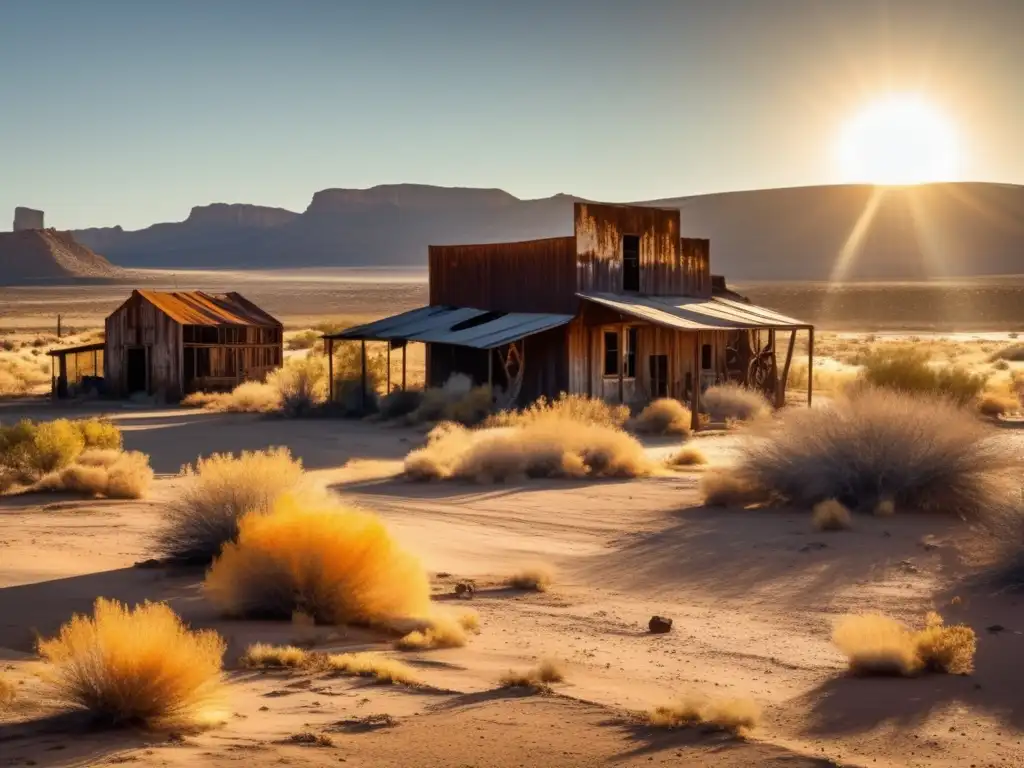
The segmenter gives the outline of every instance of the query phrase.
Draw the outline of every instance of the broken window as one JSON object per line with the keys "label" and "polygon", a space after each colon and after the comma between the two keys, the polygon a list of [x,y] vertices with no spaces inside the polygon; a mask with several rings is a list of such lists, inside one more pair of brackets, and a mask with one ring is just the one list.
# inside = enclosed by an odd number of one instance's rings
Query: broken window
{"label": "broken window", "polygon": [[636,235],[624,235],[622,247],[623,251],[622,273],[623,277],[622,291],[640,291],[640,238]]}
{"label": "broken window", "polygon": [[712,369],[712,346],[709,344],[703,344],[701,351],[701,368],[704,370],[708,370]]}
{"label": "broken window", "polygon": [[618,331],[604,331],[604,376],[618,376],[619,370],[619,347],[620,337]]}

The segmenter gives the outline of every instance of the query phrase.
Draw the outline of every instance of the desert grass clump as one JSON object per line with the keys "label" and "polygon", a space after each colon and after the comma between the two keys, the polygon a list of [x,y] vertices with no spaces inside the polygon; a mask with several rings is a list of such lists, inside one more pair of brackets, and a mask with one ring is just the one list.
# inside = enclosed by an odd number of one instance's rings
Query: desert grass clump
{"label": "desert grass clump", "polygon": [[522,569],[508,578],[507,585],[514,589],[542,592],[548,591],[553,583],[555,576],[554,569],[549,566],[541,564],[536,564]]}
{"label": "desert grass clump", "polygon": [[101,496],[114,499],[138,499],[144,497],[152,482],[154,474],[146,454],[135,451],[124,452],[111,449],[87,449],[71,465],[42,477],[30,490],[36,491],[67,492]]}
{"label": "desert grass clump", "polygon": [[751,478],[730,467],[707,472],[701,479],[699,489],[705,505],[713,507],[745,507],[762,504],[767,496],[765,489]]}
{"label": "desert grass clump", "polygon": [[475,426],[484,422],[492,412],[494,399],[490,386],[475,386],[470,378],[463,374],[457,373],[451,375],[441,387],[428,388],[421,393],[416,408],[407,414],[405,421],[412,424],[427,424],[441,422],[451,422],[466,426]]}
{"label": "desert grass clump", "polygon": [[661,728],[671,728],[701,726],[737,733],[743,733],[757,726],[761,717],[760,707],[752,700],[739,698],[721,699],[693,696],[689,696],[667,705],[658,707],[648,713],[647,720],[650,725]]}
{"label": "desert grass clump", "polygon": [[691,412],[680,401],[670,398],[662,398],[653,401],[642,410],[630,423],[631,430],[639,434],[658,435],[689,436],[691,431]]}
{"label": "desert grass clump", "polygon": [[262,643],[256,643],[249,646],[238,661],[244,667],[252,669],[299,669],[308,666],[310,659],[310,652],[294,646],[278,646]]}
{"label": "desert grass clump", "polygon": [[393,420],[407,417],[414,413],[421,407],[424,397],[424,392],[420,390],[410,390],[396,389],[379,399],[378,412],[381,418],[385,420]]}
{"label": "desert grass clump", "polygon": [[412,667],[398,660],[374,653],[363,652],[327,655],[323,662],[323,668],[340,675],[370,678],[382,683],[390,684],[419,685],[421,681]]}
{"label": "desert grass clump", "polygon": [[969,674],[973,669],[973,660],[976,648],[976,637],[972,629],[963,625],[946,626],[938,613],[928,613],[924,629],[915,632],[894,619],[876,614],[865,614],[845,617],[838,622],[833,633],[833,643],[847,658],[850,671],[854,674],[865,676],[910,676],[926,671],[954,674]]}
{"label": "desert grass clump", "polygon": [[468,641],[469,633],[478,631],[479,619],[475,613],[466,613],[458,617],[453,617],[447,614],[436,614],[425,620],[420,628],[411,631],[401,637],[394,645],[400,650],[413,651],[463,647]]}
{"label": "desert grass clump", "polygon": [[771,405],[761,393],[734,383],[725,383],[710,387],[701,395],[700,404],[714,422],[750,421],[770,415],[772,411]]}
{"label": "desert grass clump", "polygon": [[0,397],[26,395],[49,384],[51,380],[49,361],[41,364],[30,356],[26,357],[22,354],[6,354],[0,355]]}
{"label": "desert grass clump", "polygon": [[244,452],[237,457],[230,454],[214,454],[182,469],[186,484],[180,494],[165,510],[165,526],[158,539],[158,548],[165,556],[182,561],[209,562],[218,554],[224,544],[237,538],[239,519],[245,514],[266,512],[280,495],[299,486],[303,476],[301,461],[293,458],[286,448],[281,447],[262,451]]}
{"label": "desert grass clump", "polygon": [[326,402],[328,391],[328,370],[326,357],[314,354],[309,354],[305,356],[292,358],[282,367],[271,373],[267,378],[267,384],[279,394],[280,408],[283,415],[293,417],[310,415]]}
{"label": "desert grass clump", "polygon": [[992,431],[970,413],[944,399],[869,388],[860,393],[814,409],[794,409],[783,414],[773,432],[750,437],[739,448],[739,463],[728,472],[705,475],[705,495],[708,503],[729,503],[728,497],[743,497],[746,502],[777,502],[811,509],[823,500],[834,499],[853,511],[872,511],[882,500],[890,500],[896,509],[941,513],[993,523],[1007,523],[1015,516],[1014,495],[1016,471],[1013,454],[1002,448]]}
{"label": "desert grass clump", "polygon": [[1016,412],[1020,410],[1020,401],[1016,396],[997,392],[986,392],[979,398],[977,406],[978,412],[983,416],[990,418],[998,418]]}
{"label": "desert grass clump", "polygon": [[209,411],[225,413],[272,413],[281,410],[281,393],[276,387],[268,383],[249,380],[238,385],[230,392],[202,392],[192,393],[182,400],[182,405],[186,407],[198,407]]}
{"label": "desert grass clump", "polygon": [[930,356],[927,350],[913,347],[875,348],[864,357],[861,375],[863,381],[872,387],[883,388],[914,394],[938,395],[963,405],[977,398],[984,388],[987,380],[984,374],[975,374],[961,367],[939,367],[929,364]]}
{"label": "desert grass clump", "polygon": [[428,436],[427,445],[410,453],[405,460],[405,471],[410,478],[421,480],[470,480],[478,482],[516,481],[528,478],[577,478],[638,477],[653,474],[657,469],[636,439],[617,428],[576,422],[559,418],[545,418],[517,427],[469,431],[455,424],[439,424]]}
{"label": "desert grass clump", "polygon": [[76,615],[62,627],[55,638],[39,641],[39,654],[53,666],[48,672],[48,681],[58,702],[84,709],[101,721],[113,724],[142,724],[150,726],[193,724],[202,716],[204,707],[216,697],[222,684],[221,663],[226,644],[214,631],[190,631],[166,604],[145,603],[133,609],[113,600],[100,598],[96,601],[93,616]]}
{"label": "desert grass clump", "polygon": [[71,422],[75,428],[82,434],[85,449],[120,451],[123,449],[123,437],[120,429],[110,421],[98,418],[89,418]]}
{"label": "desert grass clump", "polygon": [[707,459],[703,453],[698,448],[691,446],[684,446],[666,459],[667,466],[675,467],[698,466],[708,464]]}
{"label": "desert grass clump", "polygon": [[834,499],[827,499],[815,505],[812,512],[812,523],[815,529],[821,531],[837,531],[846,530],[851,527],[851,513],[842,503]]}
{"label": "desert grass clump", "polygon": [[518,411],[502,411],[491,416],[485,423],[485,427],[506,427],[525,426],[541,421],[570,422],[580,424],[619,428],[624,427],[630,416],[629,406],[611,404],[600,398],[562,393],[554,401],[542,396],[526,408]]}
{"label": "desert grass clump", "polygon": [[289,350],[295,351],[312,349],[320,341],[322,334],[314,329],[307,329],[290,335],[285,340],[285,347]]}
{"label": "desert grass clump", "polygon": [[993,352],[988,359],[991,361],[1024,362],[1024,344],[1018,343],[1014,343]]}
{"label": "desert grass clump", "polygon": [[297,612],[305,614],[319,624],[386,624],[390,621],[428,615],[430,583],[419,561],[398,546],[376,515],[346,507],[333,497],[286,494],[273,501],[269,512],[250,512],[239,523],[237,541],[227,541],[205,577],[203,588],[208,598],[227,615],[240,618],[289,619]]}
{"label": "desert grass clump", "polygon": [[17,697],[17,690],[14,684],[9,681],[6,677],[0,676],[0,711],[12,705]]}
{"label": "desert grass clump", "polygon": [[566,675],[564,667],[559,661],[552,659],[544,659],[536,666],[526,670],[509,670],[499,678],[499,685],[504,688],[526,688],[538,691],[548,691],[552,683],[564,682]]}

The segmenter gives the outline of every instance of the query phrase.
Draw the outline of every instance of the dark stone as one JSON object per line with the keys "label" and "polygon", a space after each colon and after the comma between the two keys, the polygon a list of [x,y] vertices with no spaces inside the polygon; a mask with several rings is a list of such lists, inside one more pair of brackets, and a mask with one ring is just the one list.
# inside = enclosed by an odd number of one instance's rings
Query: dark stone
{"label": "dark stone", "polygon": [[475,589],[473,584],[469,582],[460,582],[455,585],[455,595],[464,599],[470,599],[473,597]]}
{"label": "dark stone", "polygon": [[987,631],[991,633],[997,633],[1005,631],[1006,628],[1002,625],[998,624],[994,624],[987,627]]}
{"label": "dark stone", "polygon": [[652,633],[668,633],[672,628],[673,620],[670,618],[654,615],[649,621],[649,631]]}

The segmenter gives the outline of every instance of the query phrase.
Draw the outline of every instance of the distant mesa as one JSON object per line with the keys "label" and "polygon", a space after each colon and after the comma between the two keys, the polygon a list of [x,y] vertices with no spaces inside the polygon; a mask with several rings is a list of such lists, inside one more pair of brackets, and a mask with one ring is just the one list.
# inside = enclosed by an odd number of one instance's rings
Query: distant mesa
{"label": "distant mesa", "polygon": [[39,281],[55,281],[84,278],[114,278],[126,275],[125,271],[113,265],[106,259],[79,243],[71,233],[43,228],[44,216],[42,211],[19,207],[15,209],[14,232],[0,232],[0,286]]}
{"label": "distant mesa", "polygon": [[44,229],[44,212],[40,210],[20,206],[15,208],[14,215],[13,229],[15,232],[27,230],[39,230]]}

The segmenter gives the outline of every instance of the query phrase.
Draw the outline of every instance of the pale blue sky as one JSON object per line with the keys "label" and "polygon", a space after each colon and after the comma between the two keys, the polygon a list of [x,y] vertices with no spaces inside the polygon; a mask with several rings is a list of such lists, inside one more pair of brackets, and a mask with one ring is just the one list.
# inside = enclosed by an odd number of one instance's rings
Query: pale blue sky
{"label": "pale blue sky", "polygon": [[7,228],[15,204],[45,208],[49,225],[64,228],[121,224],[129,229],[186,217],[191,206],[215,201],[259,203],[303,210],[316,189],[402,182],[498,187],[524,198],[563,192],[615,201],[753,188],[838,182],[835,137],[860,105],[891,90],[922,92],[953,119],[961,139],[963,179],[1024,183],[1024,0],[637,0],[631,3],[575,0],[462,0],[345,2],[341,0],[0,0],[0,228]]}

